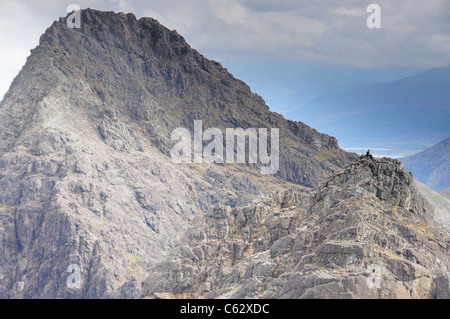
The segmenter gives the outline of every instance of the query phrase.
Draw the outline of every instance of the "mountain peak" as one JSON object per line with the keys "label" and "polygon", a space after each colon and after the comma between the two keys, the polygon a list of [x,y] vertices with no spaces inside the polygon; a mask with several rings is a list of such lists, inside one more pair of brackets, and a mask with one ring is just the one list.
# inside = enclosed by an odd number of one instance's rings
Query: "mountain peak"
{"label": "mountain peak", "polygon": [[[83,111],[89,119],[98,121],[124,116],[142,128],[149,139],[164,155],[169,155],[172,144],[170,140],[171,132],[177,128],[182,127],[193,130],[194,120],[202,120],[205,128],[280,128],[280,143],[284,143],[281,153],[281,163],[278,175],[288,181],[311,187],[335,170],[353,160],[355,156],[340,149],[335,138],[319,132],[300,122],[288,121],[279,114],[271,112],[260,95],[252,93],[248,85],[237,79],[217,62],[209,60],[188,45],[182,36],[175,31],[171,31],[152,18],[136,19],[134,15],[86,9],[81,11],[81,28],[70,28],[66,25],[67,17],[54,22],[41,38],[41,43],[32,53],[23,69],[16,78],[6,96],[3,106],[7,100],[28,100],[42,116],[34,116],[35,121],[49,119],[59,111],[54,109],[49,113],[43,110],[42,100],[52,94],[54,99],[60,99],[61,91],[70,92],[72,102],[78,106],[91,105]],[[9,124],[17,136],[23,127]],[[307,168],[309,162],[318,169]]]}
{"label": "mountain peak", "polygon": [[[334,171],[353,161],[357,157],[340,149],[336,139],[299,122],[289,121],[270,110],[261,97],[253,93],[245,83],[235,78],[217,62],[209,60],[190,47],[180,35],[167,29],[151,18],[136,19],[133,15],[85,9],[81,11],[81,28],[68,28],[67,17],[54,22],[41,38],[39,46],[33,50],[25,65],[12,84],[0,107],[0,207],[1,255],[0,298],[83,298],[136,297],[147,268],[162,257],[174,244],[194,218],[208,211],[217,204],[242,207],[276,190],[294,189],[298,191],[316,186]],[[171,160],[172,134],[178,127],[194,132],[194,121],[202,121],[204,128],[279,129],[279,169],[276,175],[263,176],[255,163],[228,165],[200,165],[178,164]],[[74,264],[84,278],[80,290],[70,290],[63,275]]]}
{"label": "mountain peak", "polygon": [[145,56],[144,53],[156,55],[169,59],[173,59],[187,53],[191,48],[184,38],[175,31],[168,29],[159,23],[156,19],[144,17],[138,20],[133,13],[117,13],[110,11],[102,11],[90,9],[80,10],[81,28],[69,28],[67,24],[69,16],[61,18],[53,23],[40,38],[40,46],[52,46],[64,49],[66,53],[77,53],[73,46],[79,46],[84,47],[92,45],[96,46],[96,42],[100,43],[102,48],[116,49],[140,56]]}
{"label": "mountain peak", "polygon": [[[156,19],[149,17],[143,17],[139,19],[132,13],[128,13],[96,10],[88,8],[80,11],[80,15],[81,23],[80,28],[67,28],[67,22],[71,14],[61,18],[52,25],[49,29],[55,28],[60,29],[69,29],[73,31],[77,31],[92,36],[97,35],[99,40],[108,41],[108,34],[114,34],[128,43],[133,36],[139,36],[143,38],[153,38],[153,40],[163,39],[172,42],[180,42],[185,45],[189,46],[181,35],[174,30],[170,30],[159,23]],[[45,42],[45,33],[42,38]],[[107,37],[102,39],[102,35]],[[139,44],[137,42],[133,44]],[[121,43],[115,43],[118,45]]]}

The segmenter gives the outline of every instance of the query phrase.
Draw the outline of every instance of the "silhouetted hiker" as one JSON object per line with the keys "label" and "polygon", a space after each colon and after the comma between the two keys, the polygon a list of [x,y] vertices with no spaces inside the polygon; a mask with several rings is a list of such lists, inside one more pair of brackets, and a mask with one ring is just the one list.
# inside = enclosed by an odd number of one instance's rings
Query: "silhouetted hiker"
{"label": "silhouetted hiker", "polygon": [[366,154],[366,157],[372,159],[373,159],[373,157],[371,153],[370,154],[370,149],[369,149]]}

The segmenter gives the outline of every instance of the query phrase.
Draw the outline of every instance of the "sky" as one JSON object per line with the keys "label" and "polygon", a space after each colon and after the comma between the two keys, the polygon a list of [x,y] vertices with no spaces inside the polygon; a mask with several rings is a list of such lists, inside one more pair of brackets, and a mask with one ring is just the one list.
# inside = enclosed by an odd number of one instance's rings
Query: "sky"
{"label": "sky", "polygon": [[[44,0],[39,1],[21,0],[0,0],[0,100],[24,64],[29,53],[39,42],[39,38],[55,19],[67,15],[66,9],[71,4],[102,10],[133,13],[138,17],[153,17],[170,29],[177,30],[190,45],[208,58],[218,61],[234,75],[248,83],[253,91],[261,95],[273,111],[284,114],[310,102],[321,94],[381,82],[386,82],[404,77],[429,68],[450,65],[450,0],[410,0],[406,1],[378,0],[363,1],[357,0],[199,0],[151,0],[147,1],[129,0],[74,0],[70,1]],[[372,12],[367,12],[367,8],[372,2],[380,7],[380,28],[368,28],[367,21]]]}

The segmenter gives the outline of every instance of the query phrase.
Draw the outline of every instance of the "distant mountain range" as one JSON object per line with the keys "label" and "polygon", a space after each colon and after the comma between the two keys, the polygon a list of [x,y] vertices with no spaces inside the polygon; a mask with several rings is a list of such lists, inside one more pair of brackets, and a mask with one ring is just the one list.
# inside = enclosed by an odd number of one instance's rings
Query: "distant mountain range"
{"label": "distant mountain range", "polygon": [[288,118],[301,121],[321,131],[336,136],[340,144],[345,147],[383,147],[401,149],[425,149],[429,143],[435,143],[450,136],[450,128],[448,124],[450,119],[450,66],[432,69],[392,82],[363,87],[341,92],[325,94],[306,106],[298,110],[287,114]]}
{"label": "distant mountain range", "polygon": [[416,179],[425,184],[432,189],[436,191],[442,191],[442,195],[449,194],[448,190],[450,189],[450,137],[430,148],[417,154],[400,159],[407,170],[411,171]]}

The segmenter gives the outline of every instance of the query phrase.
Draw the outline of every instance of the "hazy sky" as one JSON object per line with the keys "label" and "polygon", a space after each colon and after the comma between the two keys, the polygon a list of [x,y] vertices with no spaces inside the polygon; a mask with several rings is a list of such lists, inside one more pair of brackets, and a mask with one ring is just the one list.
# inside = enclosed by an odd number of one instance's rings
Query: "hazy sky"
{"label": "hazy sky", "polygon": [[[365,1],[351,0],[326,1],[322,0],[176,0],[152,0],[148,1],[126,0],[74,0],[70,2],[51,0],[32,1],[18,0],[0,0],[0,99],[25,62],[30,50],[37,45],[40,36],[53,21],[66,14],[66,7],[73,2],[83,8],[128,12],[133,12],[137,17],[150,16],[157,19],[168,28],[177,30],[193,47],[209,58],[217,60],[226,66],[235,66],[238,73],[252,78],[253,71],[260,73],[260,77],[255,79],[255,85],[264,98],[264,88],[278,87],[281,95],[289,93],[274,82],[286,78],[305,83],[322,69],[328,67],[333,73],[325,77],[322,86],[341,81],[344,88],[350,82],[370,80],[361,76],[366,71],[367,77],[373,77],[373,70],[402,70],[396,73],[388,72],[382,80],[408,73],[412,68],[419,69],[448,65],[450,61],[450,0],[410,0],[406,1],[378,0]],[[365,10],[370,3],[377,3],[381,9],[381,29],[369,29],[365,23],[369,14]],[[341,80],[339,70],[356,70],[359,75],[353,79]],[[278,92],[268,89],[267,95],[271,97]],[[264,69],[271,76],[264,80]],[[286,90],[296,90],[287,86]]]}

